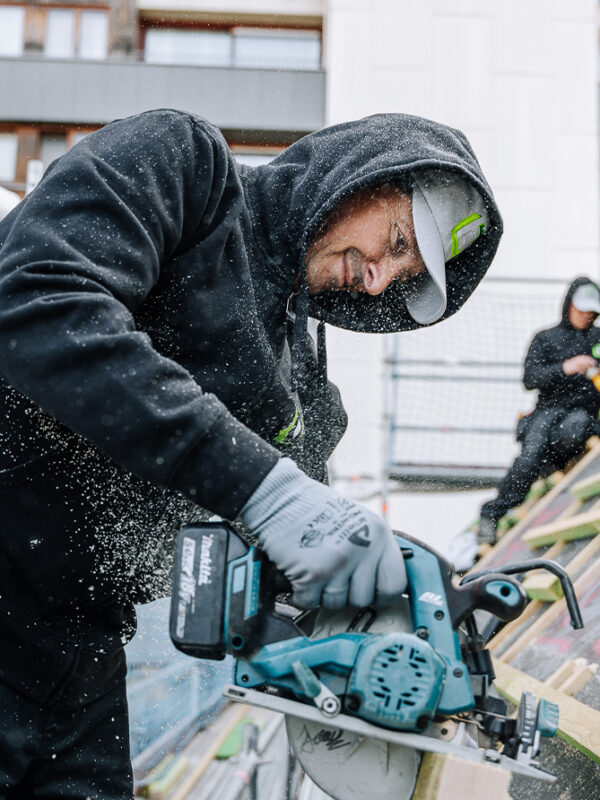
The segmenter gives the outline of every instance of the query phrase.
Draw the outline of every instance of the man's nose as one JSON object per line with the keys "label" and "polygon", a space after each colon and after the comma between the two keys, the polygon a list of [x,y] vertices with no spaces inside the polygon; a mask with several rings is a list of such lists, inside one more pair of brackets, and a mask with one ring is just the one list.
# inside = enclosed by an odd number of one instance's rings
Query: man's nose
{"label": "man's nose", "polygon": [[363,280],[363,285],[366,292],[372,295],[377,295],[383,292],[395,278],[393,264],[390,259],[385,258],[377,261],[367,261]]}

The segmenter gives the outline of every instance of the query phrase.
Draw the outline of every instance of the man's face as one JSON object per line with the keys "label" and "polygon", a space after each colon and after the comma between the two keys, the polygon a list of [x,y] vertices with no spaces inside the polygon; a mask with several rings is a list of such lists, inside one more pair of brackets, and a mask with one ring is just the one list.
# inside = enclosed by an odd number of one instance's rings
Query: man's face
{"label": "man's face", "polygon": [[590,327],[598,315],[592,311],[581,311],[576,308],[572,302],[569,307],[568,316],[569,321],[572,327],[579,330],[584,330]]}
{"label": "man's face", "polygon": [[306,275],[309,292],[312,296],[331,289],[368,293],[372,295],[381,294],[393,280],[407,281],[426,269],[416,242],[412,218],[412,201],[410,195],[391,185],[362,190],[344,201],[328,218],[308,250],[306,257]]}

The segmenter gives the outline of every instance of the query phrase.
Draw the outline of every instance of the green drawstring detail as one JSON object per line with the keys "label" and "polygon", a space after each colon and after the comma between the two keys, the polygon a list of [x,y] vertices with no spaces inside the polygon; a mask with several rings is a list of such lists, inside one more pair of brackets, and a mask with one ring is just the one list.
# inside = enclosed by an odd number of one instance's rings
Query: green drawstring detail
{"label": "green drawstring detail", "polygon": [[[294,416],[290,424],[284,428],[281,429],[274,439],[275,442],[280,443],[284,442],[287,438],[290,433],[294,430],[298,422],[299,415],[299,411],[298,407],[296,407]],[[301,433],[305,432],[304,431],[304,426],[302,421]]]}

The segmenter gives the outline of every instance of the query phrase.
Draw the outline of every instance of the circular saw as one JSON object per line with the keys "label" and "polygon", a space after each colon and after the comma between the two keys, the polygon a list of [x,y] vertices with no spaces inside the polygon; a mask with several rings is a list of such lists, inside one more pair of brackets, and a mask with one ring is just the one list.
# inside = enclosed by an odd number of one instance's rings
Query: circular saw
{"label": "circular saw", "polygon": [[[291,748],[310,779],[334,800],[354,800],[368,795],[375,800],[411,800],[423,752],[450,754],[476,762],[489,763],[532,778],[552,782],[556,779],[537,764],[541,737],[553,736],[558,726],[558,707],[525,692],[516,717],[507,715],[506,703],[490,693],[494,675],[491,658],[475,620],[476,611],[503,623],[519,617],[528,601],[520,583],[510,575],[528,570],[530,565],[514,565],[501,572],[481,572],[454,585],[452,566],[430,547],[402,533],[395,536],[404,557],[408,582],[407,595],[392,607],[300,612],[276,599],[290,588],[259,548],[249,547],[225,522],[185,526],[178,535],[170,625],[171,638],[178,649],[196,657],[218,659],[229,653],[236,657],[234,682],[223,691],[227,698],[284,713]],[[582,622],[568,575],[560,574],[575,628]],[[545,566],[538,558],[536,568]]]}

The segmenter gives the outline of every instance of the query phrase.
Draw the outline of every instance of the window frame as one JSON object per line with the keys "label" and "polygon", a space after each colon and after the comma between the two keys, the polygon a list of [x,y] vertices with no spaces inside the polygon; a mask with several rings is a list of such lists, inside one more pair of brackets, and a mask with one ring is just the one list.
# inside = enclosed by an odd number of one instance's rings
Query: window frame
{"label": "window frame", "polygon": [[[42,54],[44,58],[71,61],[75,60],[88,61],[102,61],[108,58],[111,50],[112,28],[111,10],[109,6],[86,6],[63,4],[44,7],[44,32]],[[70,11],[74,14],[73,23],[73,54],[69,56],[55,56],[47,55],[46,48],[49,14],[53,11]],[[106,49],[103,56],[93,57],[80,55],[81,41],[80,35],[81,31],[81,19],[82,15],[89,12],[105,14],[106,20]]]}
{"label": "window frame", "polygon": [[12,177],[5,175],[0,172],[0,183],[11,185],[16,182],[16,178],[19,152],[19,138],[17,130],[9,130],[2,128],[0,130],[0,138],[9,137],[14,141],[14,157],[13,162]]}
{"label": "window frame", "polygon": [[[146,50],[146,38],[150,30],[177,30],[200,31],[219,33],[227,33],[231,38],[229,64],[224,68],[270,70],[293,70],[311,72],[323,70],[324,45],[322,25],[286,26],[284,19],[277,23],[265,25],[248,22],[213,23],[202,21],[191,21],[176,19],[169,19],[161,20],[142,16],[139,21],[139,47],[141,60],[147,63],[156,63],[167,64],[167,62],[146,62],[145,56]],[[263,35],[268,36],[270,31],[276,37],[284,38],[296,34],[311,36],[317,33],[319,48],[318,64],[313,67],[275,66],[239,66],[235,63],[236,37],[236,31],[248,33],[252,30],[257,37]],[[183,66],[182,62],[176,62],[172,65]]]}
{"label": "window frame", "polygon": [[[110,54],[111,34],[111,16],[109,8],[101,7],[78,7],[77,11],[76,40],[76,53],[75,57],[80,60],[99,61],[106,60]],[[86,15],[97,14],[103,14],[106,24],[105,36],[106,35],[104,56],[97,56],[81,55],[81,44],[82,16]]]}
{"label": "window frame", "polygon": [[[1,58],[21,58],[25,52],[25,34],[26,28],[27,8],[27,4],[4,4],[0,6],[0,16],[3,10],[16,11],[21,11],[20,49],[20,51],[13,53],[0,53]],[[17,39],[19,33],[17,30]]]}

